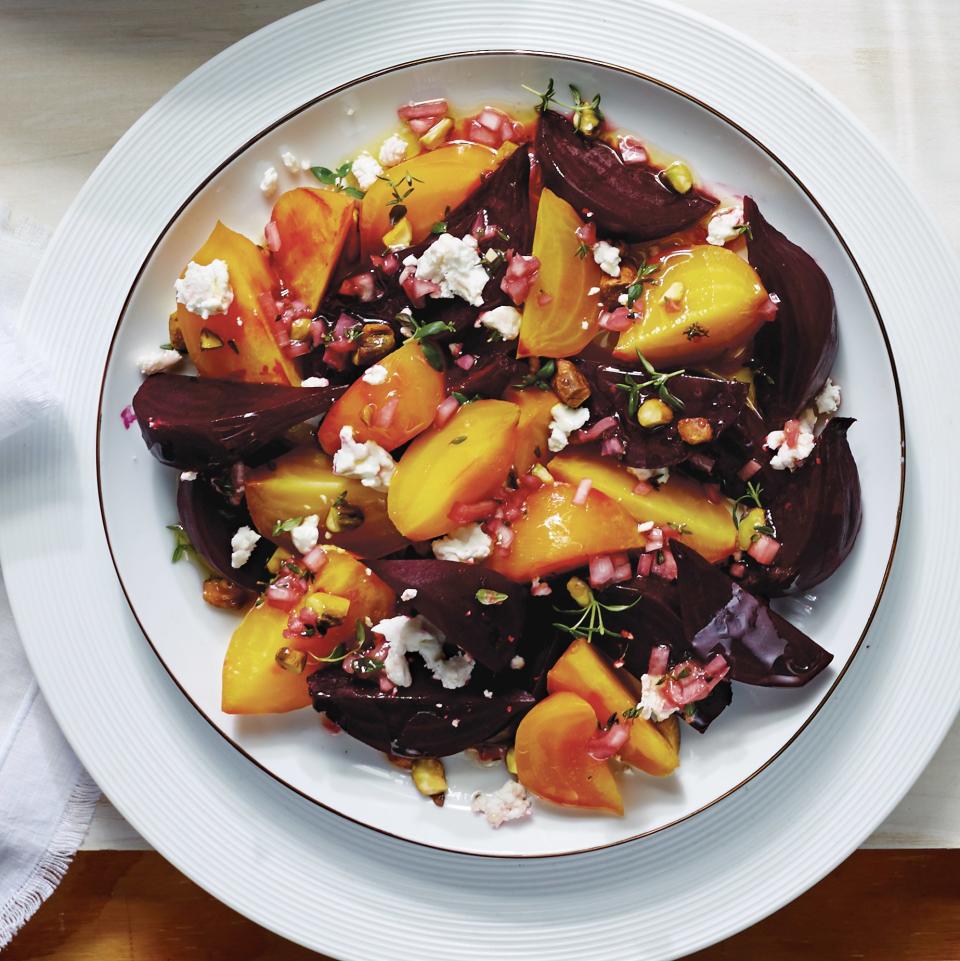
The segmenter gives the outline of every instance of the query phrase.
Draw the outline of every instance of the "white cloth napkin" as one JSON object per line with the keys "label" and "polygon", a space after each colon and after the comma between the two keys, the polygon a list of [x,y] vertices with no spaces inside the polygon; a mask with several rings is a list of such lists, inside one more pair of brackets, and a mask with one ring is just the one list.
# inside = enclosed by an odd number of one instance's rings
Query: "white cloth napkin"
{"label": "white cloth napkin", "polygon": [[[0,571],[0,951],[57,886],[88,829],[99,792],[66,742],[43,699],[28,664],[18,636]],[[15,341],[15,317],[49,234],[47,229],[30,221],[11,222],[9,209],[0,204],[0,458],[11,455],[10,437],[42,416],[56,401],[41,363],[24,356]]]}

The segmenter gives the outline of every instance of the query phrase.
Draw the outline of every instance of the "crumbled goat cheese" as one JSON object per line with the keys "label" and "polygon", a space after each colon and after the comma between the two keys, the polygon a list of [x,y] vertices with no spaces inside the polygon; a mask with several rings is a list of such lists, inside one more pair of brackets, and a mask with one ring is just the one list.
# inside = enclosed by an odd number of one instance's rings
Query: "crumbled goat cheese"
{"label": "crumbled goat cheese", "polygon": [[383,169],[374,157],[364,151],[352,162],[351,171],[361,189],[368,190],[375,184],[378,177],[383,173]]}
{"label": "crumbled goat cheese", "polygon": [[707,242],[712,245],[723,246],[738,235],[740,227],[743,221],[743,208],[738,206],[723,209],[714,215],[708,223]]}
{"label": "crumbled goat cheese", "polygon": [[340,448],[333,456],[333,472],[341,476],[359,478],[362,485],[376,490],[385,491],[389,486],[396,464],[388,452],[374,441],[359,443],[354,440],[352,426],[346,424],[340,431]]}
{"label": "crumbled goat cheese", "polygon": [[620,265],[621,257],[619,248],[605,241],[600,241],[594,244],[592,250],[595,263],[599,266],[603,272],[613,277],[618,277],[621,271]]}
{"label": "crumbled goat cheese", "polygon": [[519,333],[522,315],[515,307],[508,305],[503,305],[490,310],[482,312],[478,318],[479,324],[500,334],[504,342],[516,339]]}
{"label": "crumbled goat cheese", "polygon": [[641,678],[641,699],[637,706],[640,710],[640,716],[646,720],[663,721],[677,711],[677,707],[667,702],[664,696],[665,686],[659,683],[663,680],[663,675],[657,675],[643,674]]}
{"label": "crumbled goat cheese", "polygon": [[379,152],[379,162],[385,168],[391,167],[399,163],[405,159],[408,147],[407,141],[395,134],[393,134],[382,143]]}
{"label": "crumbled goat cheese", "polygon": [[551,420],[549,424],[550,434],[548,441],[548,447],[550,451],[555,453],[561,451],[568,445],[570,433],[583,427],[591,415],[587,407],[573,408],[559,402],[551,408]]}
{"label": "crumbled goat cheese", "polygon": [[448,535],[432,542],[432,549],[436,558],[442,560],[469,563],[487,558],[492,551],[493,543],[491,537],[484,532],[479,524],[474,523],[455,528]]}
{"label": "crumbled goat cheese", "polygon": [[413,682],[406,656],[407,653],[419,653],[435,678],[447,689],[456,689],[466,685],[474,668],[474,661],[465,654],[446,657],[443,651],[444,635],[421,616],[413,617],[400,615],[380,621],[370,629],[385,638],[387,649],[384,658],[384,674],[396,687],[407,687]]}
{"label": "crumbled goat cheese", "polygon": [[832,414],[838,411],[841,404],[841,387],[828,378],[824,386],[820,392],[816,397],[814,402],[815,408],[818,414]]}
{"label": "crumbled goat cheese", "polygon": [[484,698],[491,699],[494,697],[492,690],[486,689],[483,692],[483,694]]}
{"label": "crumbled goat cheese", "polygon": [[329,386],[329,380],[324,377],[319,377],[313,376],[305,379],[301,382],[301,387],[310,388],[320,388]]}
{"label": "crumbled goat cheese", "polygon": [[502,251],[492,248],[488,248],[482,259],[488,263],[492,263],[504,255]]}
{"label": "crumbled goat cheese", "polygon": [[264,195],[270,197],[276,190],[279,177],[277,170],[274,166],[269,166],[263,173],[260,183],[259,188]]}
{"label": "crumbled goat cheese", "polygon": [[231,565],[234,569],[238,569],[248,562],[261,536],[247,525],[239,528],[231,539]]}
{"label": "crumbled goat cheese", "polygon": [[302,523],[292,529],[291,536],[294,547],[300,554],[305,555],[317,545],[319,538],[319,517],[315,514],[304,517]]}
{"label": "crumbled goat cheese", "polygon": [[476,793],[471,800],[471,810],[475,813],[483,814],[492,828],[498,828],[504,823],[529,816],[532,808],[532,801],[523,786],[515,781],[509,780],[497,791],[490,793]]}
{"label": "crumbled goat cheese", "polygon": [[516,670],[520,670],[524,668],[526,663],[524,658],[520,655],[516,655],[510,660],[510,665],[511,669]]}
{"label": "crumbled goat cheese", "polygon": [[234,293],[230,283],[228,266],[224,260],[214,259],[209,264],[203,265],[190,261],[182,278],[176,279],[175,286],[177,302],[184,305],[188,311],[206,320],[212,315],[226,313],[234,299]]}
{"label": "crumbled goat cheese", "polygon": [[786,442],[786,436],[783,430],[770,432],[765,439],[764,447],[776,451],[769,464],[776,470],[795,470],[811,453],[815,444],[815,438],[813,430],[816,420],[816,415],[812,409],[808,409],[801,415],[800,424],[795,446],[789,446]]}
{"label": "crumbled goat cheese", "polygon": [[179,352],[171,349],[160,348],[155,351],[140,356],[137,361],[137,365],[141,373],[145,375],[150,375],[162,372],[175,366],[181,362],[182,358]]}
{"label": "crumbled goat cheese", "polygon": [[362,376],[362,380],[368,384],[373,385],[382,385],[387,379],[389,375],[387,368],[379,364],[375,364],[365,370]]}
{"label": "crumbled goat cheese", "polygon": [[299,173],[301,168],[298,158],[290,151],[284,151],[281,155],[281,160],[285,168],[292,173]]}
{"label": "crumbled goat cheese", "polygon": [[406,588],[401,594],[399,599],[403,602],[409,602],[416,598],[418,594],[418,590],[413,588]]}
{"label": "crumbled goat cheese", "polygon": [[669,481],[670,471],[668,467],[649,469],[642,468],[626,467],[627,472],[633,475],[638,481],[647,482],[654,480],[660,485],[665,484]]}
{"label": "crumbled goat cheese", "polygon": [[418,259],[409,257],[404,260],[404,265],[416,264],[416,277],[439,284],[439,291],[430,295],[433,299],[459,296],[475,307],[483,304],[483,290],[489,278],[478,255],[476,239],[469,235],[460,239],[448,233],[439,236],[437,240],[428,247]]}
{"label": "crumbled goat cheese", "polygon": [[188,482],[195,481],[198,475],[196,471],[185,471],[180,474],[180,481],[184,482]]}

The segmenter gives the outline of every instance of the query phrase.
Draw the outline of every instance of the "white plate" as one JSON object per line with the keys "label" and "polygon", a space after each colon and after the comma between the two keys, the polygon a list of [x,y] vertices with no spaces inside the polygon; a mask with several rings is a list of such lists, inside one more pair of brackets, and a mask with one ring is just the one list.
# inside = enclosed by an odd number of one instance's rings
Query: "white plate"
{"label": "white plate", "polygon": [[[735,932],[795,897],[845,857],[897,802],[932,755],[960,703],[952,574],[958,517],[952,486],[957,457],[940,443],[941,418],[950,415],[955,364],[947,305],[960,302],[960,277],[940,233],[858,124],[813,84],[744,39],[663,2],[590,4],[587,30],[584,4],[566,1],[447,6],[415,0],[401,11],[388,4],[331,2],[284,20],[227,51],[185,81],[136,125],[91,178],[48,251],[22,317],[25,336],[46,355],[69,401],[58,419],[24,436],[0,464],[0,553],[19,626],[44,692],[80,757],[132,824],[181,870],[239,911],[299,942],[342,959],[445,957],[446,961],[496,956],[556,960],[678,957]],[[745,126],[798,174],[837,225],[870,282],[900,366],[911,451],[910,482],[897,560],[877,620],[837,692],[779,760],[727,800],[668,831],[602,852],[554,861],[462,858],[383,838],[303,800],[230,749],[178,692],[147,646],[118,588],[101,528],[96,495],[95,450],[99,374],[126,291],[160,230],[197,185],[250,136],[323,91],[396,62],[472,48],[535,48],[621,64],[682,88]],[[892,269],[887,229],[894,222],[905,249],[924,249],[927,283],[917,286]],[[132,487],[127,496],[144,501],[139,523],[145,534],[156,522],[150,497]],[[922,692],[912,682],[923,667]]]}
{"label": "white plate", "polygon": [[[524,54],[457,57],[424,62],[383,73],[322,98],[252,140],[204,184],[162,236],[132,290],[108,361],[102,402],[99,469],[106,527],[119,577],[138,620],[165,665],[193,703],[232,742],[266,770],[307,797],[378,830],[446,850],[489,855],[555,855],[596,848],[659,830],[708,806],[746,782],[791,741],[823,701],[864,635],[886,576],[899,515],[901,467],[898,393],[881,325],[859,274],[836,234],[789,172],[758,144],[721,117],[669,88],[612,68]],[[817,600],[787,603],[785,613],[836,656],[830,668],[802,690],[774,690],[735,685],[734,704],[704,737],[684,731],[681,770],[672,778],[624,777],[624,818],[576,813],[543,803],[530,823],[495,832],[469,809],[474,790],[496,790],[508,777],[500,762],[485,769],[463,755],[446,762],[451,787],[444,810],[423,801],[406,774],[388,765],[381,754],[350,738],[329,736],[310,707],[286,716],[234,717],[219,710],[222,656],[238,617],[201,603],[198,572],[188,564],[170,565],[171,535],[164,525],[176,523],[176,473],[147,456],[138,429],[126,430],[120,415],[142,380],[134,361],[166,337],[165,319],[173,304],[172,283],[218,219],[260,241],[272,204],[257,188],[264,170],[287,149],[331,168],[397,128],[396,107],[405,100],[445,96],[459,112],[488,103],[527,106],[532,99],[522,88],[544,89],[552,76],[562,91],[568,82],[603,94],[603,107],[613,122],[688,159],[707,184],[729,185],[754,197],[767,218],[816,257],[831,278],[840,317],[841,348],[833,375],[844,389],[844,413],[859,418],[850,437],[861,474],[865,522],[858,543],[839,573],[817,589]],[[281,188],[316,181],[308,174],[285,178]]]}

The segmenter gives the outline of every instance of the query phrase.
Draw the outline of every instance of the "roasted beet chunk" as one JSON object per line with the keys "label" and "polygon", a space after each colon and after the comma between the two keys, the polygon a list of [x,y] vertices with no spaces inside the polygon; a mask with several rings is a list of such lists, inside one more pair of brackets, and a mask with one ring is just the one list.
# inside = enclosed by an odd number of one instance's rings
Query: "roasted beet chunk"
{"label": "roasted beet chunk", "polygon": [[[641,468],[655,468],[669,466],[682,462],[699,452],[700,445],[690,445],[681,437],[680,426],[684,419],[703,419],[709,426],[713,440],[737,420],[746,401],[748,389],[744,383],[681,374],[670,378],[668,385],[670,393],[681,405],[670,423],[656,428],[642,428],[630,411],[630,392],[618,385],[631,383],[642,384],[650,378],[642,368],[631,369],[600,365],[578,359],[577,364],[593,388],[589,404],[592,416],[585,429],[605,418],[612,417],[618,422],[602,433],[603,437],[618,437],[624,448],[623,460],[626,465]],[[639,394],[644,398],[658,396],[654,388],[647,388]]]}
{"label": "roasted beet chunk", "polygon": [[758,397],[765,417],[771,424],[780,424],[796,414],[823,386],[835,360],[838,346],[837,316],[832,288],[825,274],[812,257],[767,222],[752,198],[746,197],[744,201],[744,219],[751,226],[748,235],[748,258],[769,292],[780,299],[775,319],[761,328],[755,339],[755,359],[768,377],[757,377]]}
{"label": "roasted beet chunk", "polygon": [[240,527],[253,525],[245,506],[233,504],[202,476],[193,480],[181,480],[178,487],[177,504],[180,522],[185,534],[197,552],[215,572],[232,582],[252,590],[258,590],[258,583],[267,580],[265,565],[276,547],[265,538],[261,538],[249,560],[239,568],[232,567],[231,539]]}
{"label": "roasted beet chunk", "polygon": [[162,463],[184,470],[197,470],[250,459],[253,454],[297,424],[326,412],[347,387],[306,388],[258,384],[168,374],[148,376],[134,396],[133,405],[146,445]]}
{"label": "roasted beet chunk", "polygon": [[510,724],[520,719],[534,704],[533,695],[517,690],[486,697],[483,691],[472,687],[448,690],[427,675],[421,667],[414,667],[412,684],[385,695],[376,684],[365,683],[336,668],[316,672],[308,678],[308,686],[316,710],[323,712],[352,736],[379,750],[405,756],[448,756],[490,739]]}
{"label": "roasted beet chunk", "polygon": [[398,593],[413,589],[417,594],[407,603],[410,611],[419,612],[444,635],[448,642],[458,646],[480,664],[495,672],[505,669],[514,654],[523,629],[527,588],[512,582],[495,572],[476,565],[429,559],[417,560],[372,560],[368,562],[373,571]]}
{"label": "roasted beet chunk", "polygon": [[706,661],[716,654],[722,654],[730,666],[730,675],[733,680],[755,685],[779,687],[801,686],[821,672],[832,661],[832,655],[728,576],[690,548],[675,540],[671,546],[677,563],[682,621],[690,647],[701,660]]}
{"label": "roasted beet chunk", "polygon": [[714,199],[694,189],[679,195],[661,182],[657,168],[646,164],[625,165],[616,151],[604,142],[581,137],[567,118],[557,112],[547,111],[542,114],[538,124],[536,147],[545,185],[568,202],[579,212],[590,211],[601,233],[639,242],[659,238],[691,226],[717,205]]}
{"label": "roasted beet chunk", "polygon": [[854,545],[861,523],[861,496],[858,471],[847,438],[847,433],[854,420],[847,418],[836,418],[827,425],[807,459],[794,473],[778,472],[777,484],[763,500],[770,513],[781,548],[771,566],[762,568],[751,567],[748,583],[757,585],[766,594],[781,594],[790,589],[807,590],[822,582],[842,564]]}

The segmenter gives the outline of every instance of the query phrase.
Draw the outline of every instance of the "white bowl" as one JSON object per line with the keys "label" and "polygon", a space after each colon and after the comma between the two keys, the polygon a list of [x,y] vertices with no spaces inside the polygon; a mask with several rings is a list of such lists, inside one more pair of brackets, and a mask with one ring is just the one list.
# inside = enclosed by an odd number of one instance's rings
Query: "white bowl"
{"label": "white bowl", "polygon": [[[884,585],[895,542],[902,494],[902,421],[895,370],[881,321],[860,271],[837,232],[799,180],[749,132],[678,90],[632,72],[565,57],[502,53],[464,55],[421,61],[378,73],[316,99],[252,138],[204,181],[161,234],[134,283],[118,323],[103,382],[98,462],[103,516],[117,572],[136,618],[167,670],[193,704],[232,745],[291,789],[360,824],[421,844],[469,854],[511,856],[558,855],[610,845],[661,830],[708,807],[744,785],[789,745],[827,698],[864,637]],[[840,351],[833,375],[844,388],[843,413],[858,418],[849,435],[862,482],[864,524],[854,551],[837,574],[808,597],[781,605],[788,617],[836,656],[830,668],[802,690],[774,690],[735,685],[734,703],[704,736],[684,730],[681,769],[668,780],[630,775],[623,780],[625,817],[580,815],[538,801],[533,819],[495,832],[468,809],[472,792],[497,788],[507,778],[501,763],[485,768],[462,756],[446,761],[451,789],[443,810],[418,797],[407,775],[391,767],[378,753],[344,735],[330,736],[310,708],[284,716],[234,718],[220,712],[220,662],[237,618],[202,603],[199,575],[189,563],[170,565],[171,538],[164,525],[176,523],[176,474],[148,456],[137,430],[125,430],[120,415],[140,383],[134,358],[166,339],[165,319],[173,304],[172,282],[218,219],[259,241],[271,206],[257,189],[263,169],[273,164],[281,171],[281,189],[311,182],[310,174],[294,177],[284,171],[278,157],[284,149],[330,167],[397,127],[395,109],[400,102],[444,96],[460,111],[490,104],[529,104],[521,84],[542,90],[549,77],[603,95],[603,107],[613,122],[687,159],[704,181],[754,196],[767,219],[817,258],[833,285],[839,313]]]}

